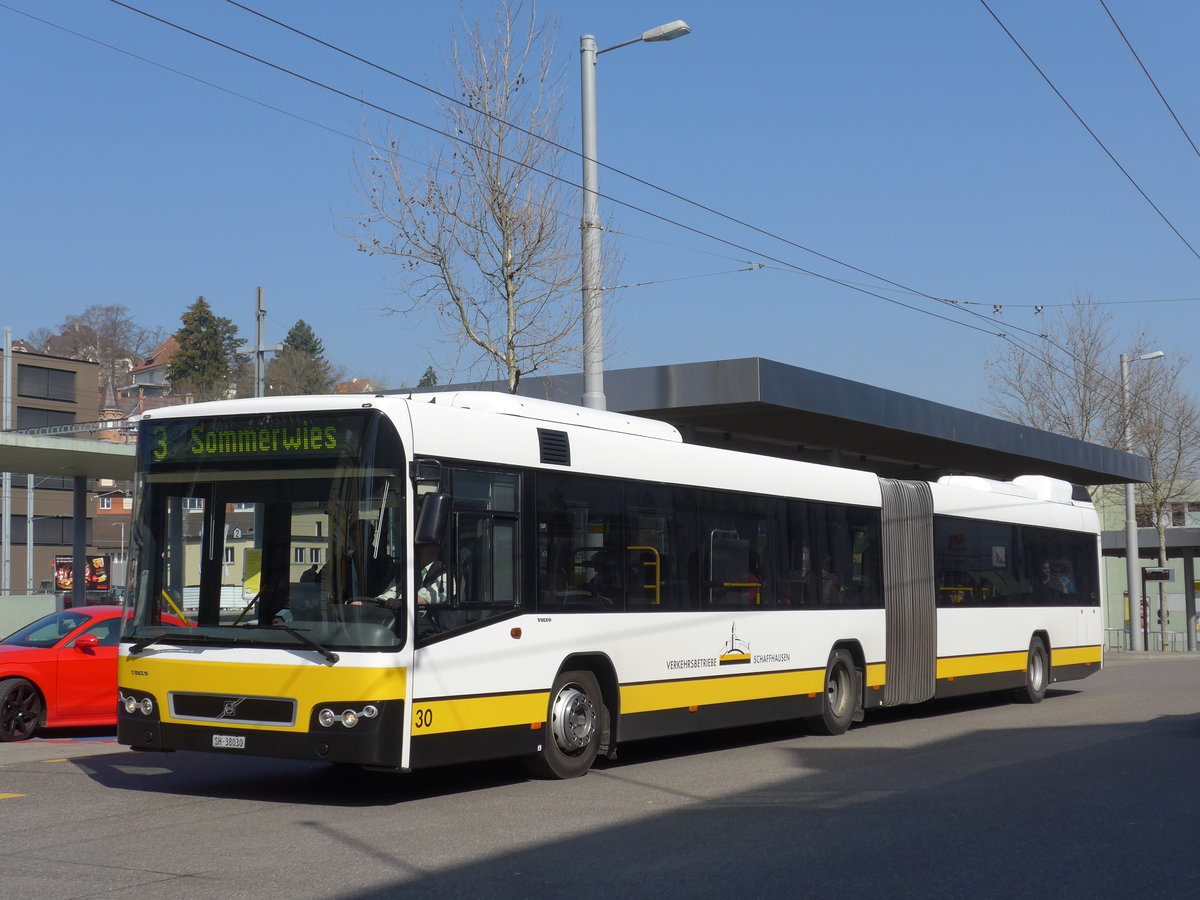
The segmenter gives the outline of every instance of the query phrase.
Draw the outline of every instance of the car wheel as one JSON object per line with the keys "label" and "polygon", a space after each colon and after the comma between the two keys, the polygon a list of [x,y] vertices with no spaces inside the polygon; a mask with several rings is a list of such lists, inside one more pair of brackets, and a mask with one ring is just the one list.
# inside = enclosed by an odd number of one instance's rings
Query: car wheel
{"label": "car wheel", "polygon": [[0,682],[0,741],[8,742],[29,739],[40,724],[43,710],[42,698],[36,687],[28,681],[19,677]]}

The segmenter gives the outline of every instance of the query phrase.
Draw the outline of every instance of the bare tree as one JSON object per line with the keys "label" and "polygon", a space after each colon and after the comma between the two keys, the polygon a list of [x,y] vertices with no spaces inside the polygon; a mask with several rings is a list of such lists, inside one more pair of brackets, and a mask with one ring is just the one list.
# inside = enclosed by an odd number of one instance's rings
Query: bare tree
{"label": "bare tree", "polygon": [[56,331],[40,327],[30,334],[26,340],[45,352],[69,358],[89,360],[100,364],[99,379],[101,388],[109,380],[115,384],[137,364],[144,355],[164,339],[163,328],[146,328],[136,322],[126,306],[94,304],[77,314],[68,315]]}
{"label": "bare tree", "polygon": [[24,341],[37,352],[46,352],[47,343],[55,336],[55,330],[45,327],[39,327],[26,334]]}
{"label": "bare tree", "polygon": [[[1173,522],[1175,509],[1196,496],[1196,481],[1200,476],[1200,412],[1195,399],[1180,387],[1181,375],[1187,363],[1186,358],[1173,356],[1137,367],[1137,376],[1131,376],[1131,384],[1135,384],[1137,401],[1130,405],[1129,420],[1132,446],[1149,461],[1151,476],[1147,483],[1134,486],[1139,525],[1150,525],[1155,528],[1158,541],[1158,566],[1167,566],[1167,529]],[[1166,648],[1167,616],[1165,586],[1159,583],[1159,630],[1162,635],[1162,646]]]}
{"label": "bare tree", "polygon": [[539,18],[534,2],[525,9],[514,0],[496,0],[492,22],[471,21],[452,43],[449,67],[459,101],[438,101],[446,131],[460,139],[430,150],[420,167],[410,172],[399,137],[373,141],[369,157],[355,161],[358,187],[369,212],[356,218],[352,235],[363,252],[395,257],[406,279],[401,290],[408,302],[386,309],[390,313],[426,312],[434,314],[444,340],[457,348],[469,368],[482,367],[504,379],[512,393],[525,374],[579,357],[578,228],[564,213],[558,176],[565,155],[557,138],[563,99],[561,66],[555,59],[556,24]]}
{"label": "bare tree", "polygon": [[[1071,306],[1046,321],[1045,332],[1032,353],[1011,347],[989,361],[991,406],[1003,418],[1120,449],[1129,447],[1150,462],[1150,481],[1134,487],[1139,524],[1157,529],[1160,565],[1166,565],[1166,530],[1178,505],[1196,496],[1200,467],[1200,407],[1180,385],[1187,358],[1173,353],[1168,358],[1135,366],[1129,370],[1129,403],[1125,398],[1111,318],[1099,305],[1077,298]],[[1131,357],[1139,356],[1156,344],[1144,330],[1133,336]],[[1165,640],[1166,623],[1165,594],[1160,590],[1161,629]],[[1093,488],[1093,496],[1102,503],[1112,498]]]}
{"label": "bare tree", "polygon": [[990,405],[999,416],[1015,422],[1086,441],[1113,445],[1113,438],[1120,435],[1119,422],[1114,418],[1120,402],[1118,356],[1114,351],[1111,316],[1100,306],[1077,296],[1070,307],[1055,311],[1043,324],[1044,332],[1031,351],[1012,343],[988,361]]}

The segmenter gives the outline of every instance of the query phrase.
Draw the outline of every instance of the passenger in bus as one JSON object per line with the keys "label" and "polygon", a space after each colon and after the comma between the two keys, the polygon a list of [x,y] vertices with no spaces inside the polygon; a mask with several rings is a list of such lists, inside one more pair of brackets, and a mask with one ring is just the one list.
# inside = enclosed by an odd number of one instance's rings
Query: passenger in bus
{"label": "passenger in bus", "polygon": [[604,605],[612,605],[615,601],[623,596],[623,591],[620,566],[616,557],[607,548],[601,548],[593,554],[590,562],[595,573],[589,583],[589,587],[592,597]]}
{"label": "passenger in bus", "polygon": [[1069,575],[1063,569],[1069,570],[1069,566],[1059,561],[1046,560],[1041,565],[1041,571],[1036,583],[1037,594],[1070,593],[1074,592],[1074,585]]}

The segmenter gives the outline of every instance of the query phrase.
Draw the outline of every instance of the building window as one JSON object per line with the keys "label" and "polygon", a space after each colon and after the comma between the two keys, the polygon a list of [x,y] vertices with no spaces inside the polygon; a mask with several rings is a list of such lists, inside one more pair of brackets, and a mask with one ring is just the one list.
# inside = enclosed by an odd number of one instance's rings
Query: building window
{"label": "building window", "polygon": [[22,406],[17,406],[16,424],[18,429],[42,428],[52,426],[70,425],[75,423],[75,413],[56,410],[48,410]]}
{"label": "building window", "polygon": [[310,548],[310,562],[313,564],[320,564],[321,560],[321,548]]}
{"label": "building window", "polygon": [[40,399],[70,402],[75,402],[75,372],[30,365],[19,364],[17,376],[17,392],[19,396]]}
{"label": "building window", "polygon": [[233,547],[226,547],[224,550],[224,562],[227,564],[231,564],[234,562],[235,550]]}
{"label": "building window", "polygon": [[303,564],[305,560],[305,549],[302,547],[296,547],[294,550],[294,563],[299,564]]}
{"label": "building window", "polygon": [[111,496],[107,496],[99,498],[99,508],[102,510],[112,510],[112,500]]}

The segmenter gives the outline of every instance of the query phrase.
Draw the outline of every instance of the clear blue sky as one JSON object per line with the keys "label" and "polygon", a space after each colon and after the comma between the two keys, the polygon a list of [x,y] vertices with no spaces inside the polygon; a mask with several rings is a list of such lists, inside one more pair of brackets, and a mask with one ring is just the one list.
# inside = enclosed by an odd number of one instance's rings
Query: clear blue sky
{"label": "clear blue sky", "polygon": [[[1041,331],[1043,321],[1026,305],[1067,303],[1078,292],[1106,302],[1200,297],[1200,261],[1151,208],[1063,105],[982,5],[971,0],[823,2],[559,2],[541,4],[559,19],[571,146],[578,146],[578,35],[593,32],[603,48],[671,19],[686,18],[694,33],[670,44],[637,44],[602,57],[598,72],[600,160],[803,246],[935,297],[974,301],[982,318],[885,286],[879,292],[920,312],[782,267],[721,275],[769,257],[839,279],[878,286],[872,279],[601,171],[602,192],[750,249],[739,250],[602,200],[626,260],[621,283],[650,283],[609,295],[614,368],[758,355],[970,409],[984,409],[985,361],[1001,341],[976,329]],[[256,285],[266,286],[270,342],[302,317],[323,337],[329,357],[356,375],[383,376],[396,387],[447,361],[430,321],[383,318],[374,310],[394,300],[399,273],[384,260],[360,254],[338,231],[359,208],[351,183],[356,135],[382,124],[381,115],[101,0],[0,0],[4,4],[325,126],[309,124],[0,8],[3,112],[2,322],[18,336],[96,303],[127,305],[144,324],[176,329],[183,308],[201,293],[252,337]],[[1173,225],[1200,250],[1200,156],[1188,145],[1097,0],[989,0],[990,6]],[[448,87],[442,60],[458,3],[244,0],[254,8],[412,78]],[[428,95],[263,22],[219,0],[132,0],[130,4],[413,118],[436,123]],[[1189,132],[1200,142],[1200,58],[1195,51],[1200,4],[1108,0],[1109,8]],[[1200,301],[1110,306],[1120,328],[1150,327],[1166,351],[1186,353],[1200,316]],[[430,138],[409,128],[414,149]],[[468,14],[486,4],[465,0]]]}

